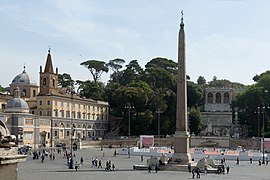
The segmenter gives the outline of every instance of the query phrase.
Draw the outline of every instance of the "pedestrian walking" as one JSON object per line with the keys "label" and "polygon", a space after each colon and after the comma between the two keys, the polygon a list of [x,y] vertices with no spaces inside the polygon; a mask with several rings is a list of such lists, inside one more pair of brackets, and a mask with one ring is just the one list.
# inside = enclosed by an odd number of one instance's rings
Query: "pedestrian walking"
{"label": "pedestrian walking", "polygon": [[75,166],[75,170],[78,171],[78,163],[76,161]]}
{"label": "pedestrian walking", "polygon": [[116,157],[116,149],[114,152],[114,157]]}
{"label": "pedestrian walking", "polygon": [[83,165],[84,160],[82,156],[80,159],[80,163]]}
{"label": "pedestrian walking", "polygon": [[200,170],[197,166],[196,173],[196,178],[199,179],[200,179]]}
{"label": "pedestrian walking", "polygon": [[228,175],[229,173],[230,167],[228,166],[226,167],[227,173]]}
{"label": "pedestrian walking", "polygon": [[149,164],[148,168],[148,172],[151,173],[151,166]]}
{"label": "pedestrian walking", "polygon": [[250,163],[252,163],[252,157],[250,157]]}
{"label": "pedestrian walking", "polygon": [[112,163],[112,169],[114,172],[115,167],[114,163],[113,165]]}
{"label": "pedestrian walking", "polygon": [[191,174],[191,164],[189,162],[188,166],[188,170]]}
{"label": "pedestrian walking", "polygon": [[156,163],[155,168],[156,174],[158,171],[158,167]]}
{"label": "pedestrian walking", "polygon": [[192,172],[192,179],[196,178],[195,177],[195,169],[193,169]]}
{"label": "pedestrian walking", "polygon": [[239,157],[237,157],[236,162],[237,165],[239,165]]}

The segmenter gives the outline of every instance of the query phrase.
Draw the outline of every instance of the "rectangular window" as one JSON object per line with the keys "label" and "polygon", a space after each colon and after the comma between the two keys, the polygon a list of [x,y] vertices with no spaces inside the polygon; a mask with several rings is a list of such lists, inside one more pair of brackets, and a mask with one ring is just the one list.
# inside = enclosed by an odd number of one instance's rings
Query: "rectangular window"
{"label": "rectangular window", "polygon": [[67,102],[67,106],[69,109],[69,102]]}
{"label": "rectangular window", "polygon": [[69,136],[69,131],[67,131],[67,136]]}
{"label": "rectangular window", "polygon": [[42,100],[40,100],[39,103],[40,106],[42,106]]}
{"label": "rectangular window", "polygon": [[57,134],[57,131],[54,131],[54,135],[56,138]]}
{"label": "rectangular window", "polygon": [[57,106],[57,101],[54,101],[54,105]]}
{"label": "rectangular window", "polygon": [[46,112],[47,116],[51,116],[51,111],[48,111]]}
{"label": "rectangular window", "polygon": [[74,118],[76,118],[75,115],[75,111],[73,111],[72,114],[72,118],[76,119]]}
{"label": "rectangular window", "polygon": [[42,116],[42,110],[40,110],[39,113],[40,116]]}
{"label": "rectangular window", "polygon": [[33,125],[33,120],[31,119],[25,119],[25,124],[28,125]]}
{"label": "rectangular window", "polygon": [[64,117],[64,111],[62,109],[61,113],[61,117],[65,118]]}
{"label": "rectangular window", "polygon": [[50,139],[50,133],[48,131],[47,138],[48,139]]}
{"label": "rectangular window", "polygon": [[28,140],[32,140],[33,132],[24,132],[25,139]]}
{"label": "rectangular window", "polygon": [[58,110],[54,110],[54,116],[57,117],[58,117]]}
{"label": "rectangular window", "polygon": [[90,104],[88,107],[88,110],[90,110]]}
{"label": "rectangular window", "polygon": [[70,118],[70,111],[66,111],[66,118]]}
{"label": "rectangular window", "polygon": [[98,106],[97,109],[98,113],[100,109]]}
{"label": "rectangular window", "polygon": [[86,119],[86,115],[87,114],[83,113],[83,119]]}
{"label": "rectangular window", "polygon": [[62,100],[61,105],[61,107],[64,107],[64,102]]}
{"label": "rectangular window", "polygon": [[84,110],[86,107],[86,105],[83,105]]}
{"label": "rectangular window", "polygon": [[48,107],[50,104],[50,100],[48,100],[47,103]]}
{"label": "rectangular window", "polygon": [[92,114],[93,119],[92,117],[92,119],[95,120],[95,114]]}
{"label": "rectangular window", "polygon": [[77,118],[80,119],[81,119],[81,112],[77,112]]}
{"label": "rectangular window", "polygon": [[80,109],[80,104],[78,104],[78,108]]}

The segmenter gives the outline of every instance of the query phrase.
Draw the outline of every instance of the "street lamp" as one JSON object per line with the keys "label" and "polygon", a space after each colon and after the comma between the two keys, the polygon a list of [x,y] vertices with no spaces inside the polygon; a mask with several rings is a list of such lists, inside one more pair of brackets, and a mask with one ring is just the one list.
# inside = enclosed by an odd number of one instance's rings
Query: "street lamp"
{"label": "street lamp", "polygon": [[159,147],[160,145],[160,114],[164,112],[159,109],[161,108],[157,108],[156,112],[158,115],[158,133]]}
{"label": "street lamp", "polygon": [[260,136],[260,107],[257,107],[258,121],[258,139]]}
{"label": "street lamp", "polygon": [[69,165],[69,169],[74,169],[73,164],[73,129],[74,131],[73,127],[74,129],[73,124],[73,97],[74,99],[73,95],[75,94],[74,88],[72,86],[68,89],[70,90],[71,98],[71,124],[70,128],[71,126],[70,138],[71,136],[70,141],[70,147],[71,157]]}
{"label": "street lamp", "polygon": [[265,133],[265,109],[270,109],[270,107],[263,107],[263,111],[262,112],[263,116],[263,120],[262,124],[263,122],[262,127],[262,144],[263,158],[262,164],[265,164],[265,155],[264,157],[265,151],[264,143]]}
{"label": "street lamp", "polygon": [[130,122],[131,118],[130,109],[133,109],[134,107],[130,105],[132,104],[129,103],[124,107],[128,109],[128,156],[130,159],[130,141],[129,143],[130,139],[129,141],[131,133],[130,130]]}

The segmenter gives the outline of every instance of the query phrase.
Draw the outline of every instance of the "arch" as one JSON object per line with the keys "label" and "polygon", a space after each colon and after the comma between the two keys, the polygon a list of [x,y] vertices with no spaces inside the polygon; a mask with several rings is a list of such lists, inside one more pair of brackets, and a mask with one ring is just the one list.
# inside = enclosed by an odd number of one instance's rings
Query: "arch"
{"label": "arch", "polygon": [[48,84],[45,82],[47,81],[46,78],[43,78],[43,85],[44,85]]}
{"label": "arch", "polygon": [[26,89],[23,89],[22,94],[23,97],[27,96],[26,95]]}
{"label": "arch", "polygon": [[230,96],[228,92],[224,93],[224,103],[230,103]]}
{"label": "arch", "polygon": [[62,121],[59,125],[60,128],[65,128],[65,126],[63,122]]}
{"label": "arch", "polygon": [[215,103],[221,103],[221,93],[217,92],[219,93],[216,93],[216,98]]}
{"label": "arch", "polygon": [[210,91],[207,95],[207,102],[209,103],[213,103],[213,95]]}

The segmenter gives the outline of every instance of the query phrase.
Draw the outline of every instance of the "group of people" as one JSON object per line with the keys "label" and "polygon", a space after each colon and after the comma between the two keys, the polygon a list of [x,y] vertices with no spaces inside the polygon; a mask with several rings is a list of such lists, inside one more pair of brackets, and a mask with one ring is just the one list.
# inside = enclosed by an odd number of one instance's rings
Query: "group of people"
{"label": "group of people", "polygon": [[38,151],[40,150],[32,152],[33,158],[32,156],[33,160],[38,160],[39,158],[41,159],[41,163],[44,163],[45,157],[48,156],[49,156],[50,160],[55,160],[55,150],[51,150],[48,152],[43,149],[44,150]]}

